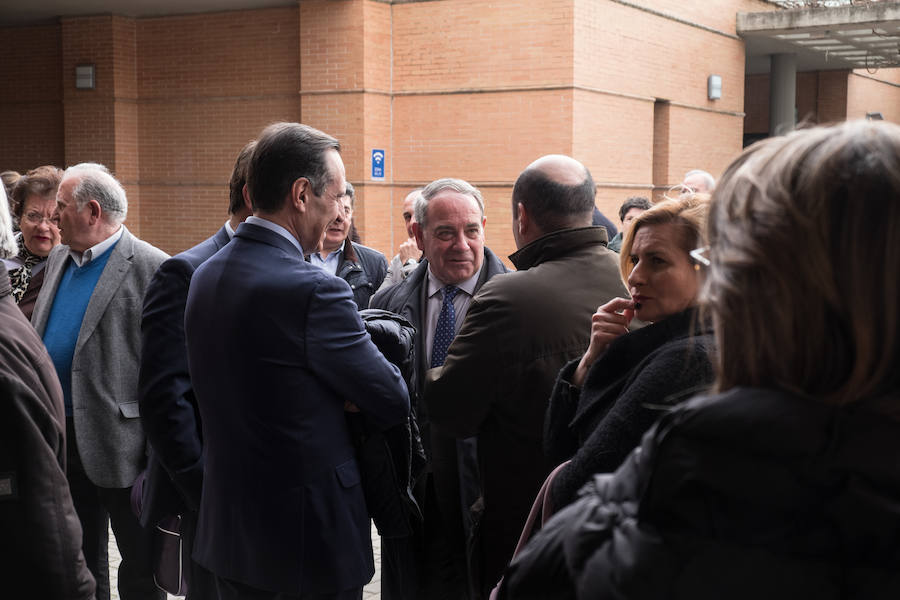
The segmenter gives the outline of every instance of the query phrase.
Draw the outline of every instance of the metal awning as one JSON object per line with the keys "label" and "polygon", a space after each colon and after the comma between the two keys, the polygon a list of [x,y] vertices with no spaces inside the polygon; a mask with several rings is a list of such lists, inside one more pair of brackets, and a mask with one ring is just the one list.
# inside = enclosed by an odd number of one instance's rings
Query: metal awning
{"label": "metal awning", "polygon": [[795,9],[737,14],[737,33],[746,41],[747,73],[763,73],[769,71],[769,55],[784,53],[797,55],[797,71],[852,69],[867,68],[871,70],[900,66],[900,2],[882,2],[872,4],[822,8]]}

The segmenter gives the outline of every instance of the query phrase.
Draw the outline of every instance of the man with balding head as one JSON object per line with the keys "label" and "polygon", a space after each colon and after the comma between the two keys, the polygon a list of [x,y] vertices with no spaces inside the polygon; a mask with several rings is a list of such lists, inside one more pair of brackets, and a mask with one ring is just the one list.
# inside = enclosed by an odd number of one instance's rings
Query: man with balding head
{"label": "man with balding head", "polygon": [[386,276],[379,290],[395,285],[403,281],[415,270],[423,253],[418,246],[413,228],[416,221],[414,213],[415,202],[421,195],[423,190],[419,188],[412,191],[405,197],[402,210],[402,216],[404,220],[408,238],[400,246],[398,251],[389,264]]}
{"label": "man with balding head", "polygon": [[569,156],[551,155],[540,158],[525,169],[515,183],[512,199],[513,233],[518,249],[510,258],[518,271],[488,281],[473,299],[465,319],[448,352],[443,367],[429,370],[424,397],[434,431],[458,438],[477,436],[484,505],[477,547],[482,556],[474,561],[479,569],[469,575],[484,597],[498,580],[513,551],[534,497],[553,465],[548,464],[542,452],[542,432],[545,409],[555,378],[563,365],[582,354],[588,348],[591,317],[599,305],[627,293],[619,275],[617,255],[608,249],[605,228],[591,226],[596,186],[587,168]]}

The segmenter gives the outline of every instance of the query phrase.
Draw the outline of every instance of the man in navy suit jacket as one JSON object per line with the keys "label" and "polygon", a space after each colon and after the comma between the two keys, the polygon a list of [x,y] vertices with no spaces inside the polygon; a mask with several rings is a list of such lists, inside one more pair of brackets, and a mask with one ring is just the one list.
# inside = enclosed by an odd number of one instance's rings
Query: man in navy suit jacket
{"label": "man in navy suit jacket", "polygon": [[237,157],[229,185],[229,220],[210,238],[162,263],[148,286],[144,301],[142,321],[142,348],[139,384],[139,399],[142,424],[150,445],[150,450],[140,518],[142,526],[153,528],[164,516],[181,515],[189,598],[193,600],[214,597],[202,570],[196,570],[190,559],[201,495],[203,470],[201,431],[197,403],[189,376],[184,330],[184,315],[190,281],[196,268],[230,242],[236,228],[251,214],[249,198],[245,191],[247,165],[254,146],[254,141],[245,145]]}
{"label": "man in navy suit jacket", "polygon": [[408,394],[399,371],[380,354],[365,331],[346,282],[306,262],[303,256],[318,246],[327,225],[336,217],[345,188],[345,177],[337,140],[308,126],[279,122],[264,129],[251,156],[247,185],[255,214],[239,227],[232,242],[199,267],[192,278],[184,319],[191,379],[200,408],[205,456],[203,487],[194,559],[213,574],[219,598],[361,598],[362,587],[374,573],[369,521],[353,444],[346,424],[345,410],[362,411],[372,428],[385,429],[405,421],[409,410]]}

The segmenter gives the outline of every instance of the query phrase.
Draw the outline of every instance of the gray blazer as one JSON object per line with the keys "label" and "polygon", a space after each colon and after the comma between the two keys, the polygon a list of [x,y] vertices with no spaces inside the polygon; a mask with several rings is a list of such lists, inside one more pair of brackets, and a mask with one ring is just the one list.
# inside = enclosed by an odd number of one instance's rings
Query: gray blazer
{"label": "gray blazer", "polygon": [[[169,256],[160,250],[136,238],[126,228],[106,264],[87,307],[77,340],[72,365],[72,396],[74,425],[79,453],[88,477],[96,486],[110,488],[129,487],[144,466],[146,443],[139,419],[137,392],[141,345],[140,324],[143,298],[147,286],[157,267]],[[70,247],[58,244],[49,255],[44,284],[36,303],[32,321],[39,335],[43,335],[58,287],[68,261]]]}

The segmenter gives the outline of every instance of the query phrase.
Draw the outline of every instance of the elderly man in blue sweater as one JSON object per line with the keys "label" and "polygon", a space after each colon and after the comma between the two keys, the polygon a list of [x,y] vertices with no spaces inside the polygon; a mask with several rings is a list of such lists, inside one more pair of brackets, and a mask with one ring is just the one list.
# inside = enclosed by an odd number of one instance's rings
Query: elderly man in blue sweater
{"label": "elderly man in blue sweater", "polygon": [[150,559],[150,538],[130,509],[130,488],[145,464],[146,441],[139,420],[137,389],[141,345],[140,326],[142,300],[149,280],[167,254],[133,236],[123,225],[127,212],[127,197],[121,185],[102,164],[82,163],[66,170],[57,194],[57,207],[62,243],[49,254],[45,282],[35,306],[32,321],[49,352],[61,384],[65,402],[68,478],[76,510],[83,528],[83,551],[89,568],[97,581],[97,598],[109,598],[107,543],[110,520],[122,558],[118,575],[118,586],[121,599],[162,599],[166,596],[153,583]]}

